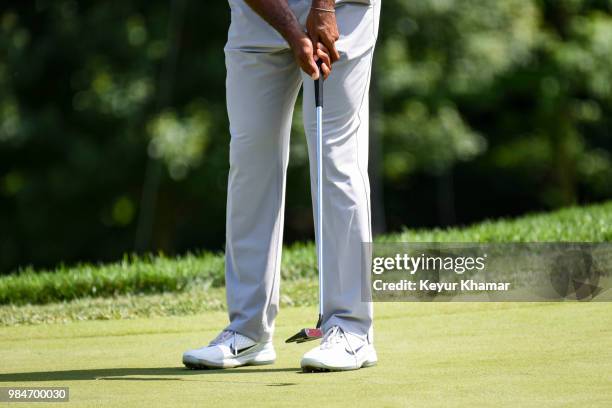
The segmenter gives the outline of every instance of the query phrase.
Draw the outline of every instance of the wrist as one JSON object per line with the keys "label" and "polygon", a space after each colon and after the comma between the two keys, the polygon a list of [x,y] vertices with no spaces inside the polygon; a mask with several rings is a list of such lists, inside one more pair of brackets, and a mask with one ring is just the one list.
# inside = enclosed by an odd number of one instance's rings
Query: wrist
{"label": "wrist", "polygon": [[312,0],[311,7],[321,8],[326,9],[334,10],[335,8],[335,0]]}
{"label": "wrist", "polygon": [[293,47],[298,44],[306,38],[308,38],[307,34],[302,30],[301,29],[296,27],[292,27],[291,29],[287,31],[284,35],[285,40],[287,41],[291,48],[295,48]]}

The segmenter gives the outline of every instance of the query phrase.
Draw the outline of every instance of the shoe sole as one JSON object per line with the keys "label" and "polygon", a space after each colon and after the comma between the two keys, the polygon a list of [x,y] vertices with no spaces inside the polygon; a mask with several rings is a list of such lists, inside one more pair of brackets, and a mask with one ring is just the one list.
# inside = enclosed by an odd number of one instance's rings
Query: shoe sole
{"label": "shoe sole", "polygon": [[361,366],[341,367],[336,367],[328,366],[319,362],[308,362],[300,364],[304,373],[332,372],[349,371],[359,370],[358,369],[371,367],[376,365],[378,361],[364,361]]}
{"label": "shoe sole", "polygon": [[211,362],[206,360],[198,359],[183,358],[183,364],[189,369],[199,370],[221,369],[234,368],[244,366],[250,366],[269,365],[274,363],[276,359],[276,355],[273,349],[271,350],[260,350],[254,355],[247,354],[219,363]]}
{"label": "shoe sole", "polygon": [[203,360],[200,360],[196,362],[188,361],[183,361],[184,366],[189,369],[196,370],[210,370],[223,369],[236,368],[244,366],[253,366],[270,365],[275,363],[275,360],[267,361],[255,361],[237,365],[217,365],[207,362]]}

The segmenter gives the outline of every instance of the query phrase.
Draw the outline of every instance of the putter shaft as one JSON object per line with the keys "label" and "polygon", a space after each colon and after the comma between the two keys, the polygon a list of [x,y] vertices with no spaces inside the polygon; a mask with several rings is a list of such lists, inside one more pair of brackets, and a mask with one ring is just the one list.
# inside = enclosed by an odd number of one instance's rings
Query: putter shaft
{"label": "putter shaft", "polygon": [[[294,342],[301,343],[321,338],[323,335],[321,328],[323,313],[324,287],[323,273],[324,269],[323,264],[323,250],[324,246],[323,229],[323,128],[323,82],[322,73],[320,70],[320,79],[315,80],[316,133],[316,151],[317,173],[316,181],[317,189],[316,216],[317,259],[319,291],[319,314],[316,329],[306,328],[286,340],[286,343]],[[321,62],[319,59],[318,63],[319,71]]]}

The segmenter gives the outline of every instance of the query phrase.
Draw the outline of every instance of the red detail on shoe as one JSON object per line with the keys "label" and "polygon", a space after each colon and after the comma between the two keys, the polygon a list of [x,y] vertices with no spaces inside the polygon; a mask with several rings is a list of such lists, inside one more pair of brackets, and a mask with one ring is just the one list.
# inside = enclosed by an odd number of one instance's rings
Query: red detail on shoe
{"label": "red detail on shoe", "polygon": [[321,329],[305,329],[305,332],[308,337],[314,337],[318,338],[323,337],[323,334]]}

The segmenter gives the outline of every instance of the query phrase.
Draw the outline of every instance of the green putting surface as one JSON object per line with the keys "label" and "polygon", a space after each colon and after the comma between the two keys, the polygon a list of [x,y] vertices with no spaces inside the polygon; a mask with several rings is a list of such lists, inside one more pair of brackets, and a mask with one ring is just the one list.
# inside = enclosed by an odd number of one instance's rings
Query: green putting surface
{"label": "green putting surface", "polygon": [[64,406],[238,406],[242,407],[277,406],[382,406],[500,406],[517,407],[568,406],[579,407],[612,407],[612,303],[380,303],[376,305],[375,343],[380,357],[378,366],[353,372],[310,374],[299,373],[299,358],[314,344],[288,345],[283,340],[302,327],[312,325],[316,312],[315,308],[285,308],[278,317],[275,343],[278,359],[275,365],[227,370],[193,371],[181,368],[182,350],[204,344],[217,334],[227,320],[225,312],[211,312],[195,316],[109,321],[96,321],[0,328],[0,386],[70,386],[70,402]]}

